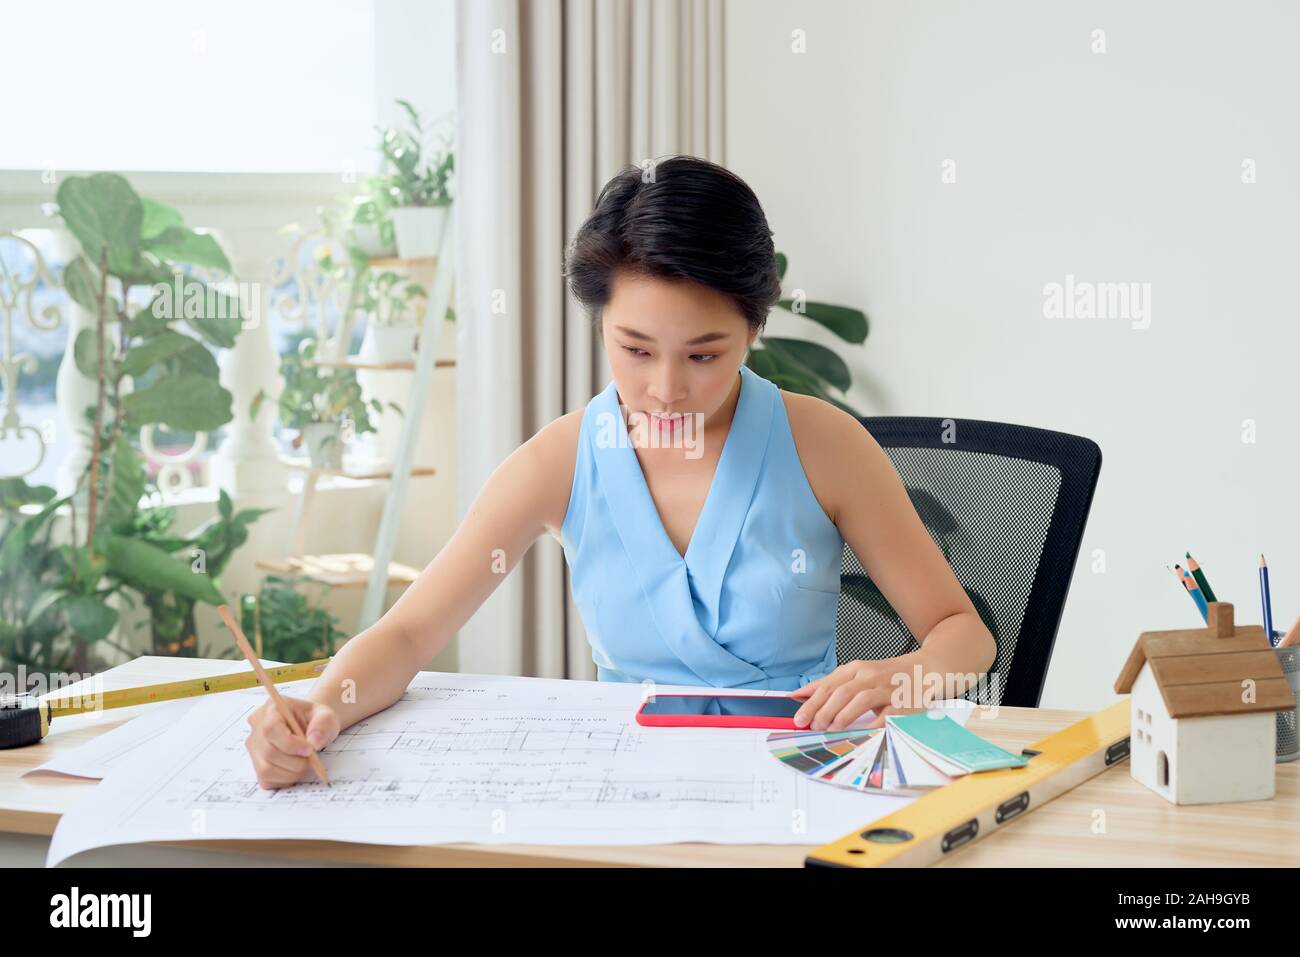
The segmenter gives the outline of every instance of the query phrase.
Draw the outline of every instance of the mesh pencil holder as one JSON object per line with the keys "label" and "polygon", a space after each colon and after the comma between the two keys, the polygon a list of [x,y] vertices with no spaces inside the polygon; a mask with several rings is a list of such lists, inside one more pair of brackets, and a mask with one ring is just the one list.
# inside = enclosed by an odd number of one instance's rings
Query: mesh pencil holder
{"label": "mesh pencil holder", "polygon": [[[1297,723],[1297,708],[1276,712],[1276,762],[1287,762],[1300,757],[1300,736]],[[1280,666],[1291,690],[1300,702],[1300,645],[1290,647],[1273,649],[1278,656]],[[1275,635],[1279,640],[1283,633],[1275,631]]]}

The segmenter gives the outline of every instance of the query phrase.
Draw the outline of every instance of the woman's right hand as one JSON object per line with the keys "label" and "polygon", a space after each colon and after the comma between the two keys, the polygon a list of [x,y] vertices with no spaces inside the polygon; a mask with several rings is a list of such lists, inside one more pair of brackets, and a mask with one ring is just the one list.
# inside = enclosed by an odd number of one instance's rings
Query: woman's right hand
{"label": "woman's right hand", "polygon": [[307,755],[320,749],[334,740],[340,732],[340,720],[333,708],[313,701],[280,695],[305,730],[306,737],[294,733],[270,697],[247,717],[250,730],[246,743],[260,787],[267,789],[289,786],[299,782],[310,765]]}

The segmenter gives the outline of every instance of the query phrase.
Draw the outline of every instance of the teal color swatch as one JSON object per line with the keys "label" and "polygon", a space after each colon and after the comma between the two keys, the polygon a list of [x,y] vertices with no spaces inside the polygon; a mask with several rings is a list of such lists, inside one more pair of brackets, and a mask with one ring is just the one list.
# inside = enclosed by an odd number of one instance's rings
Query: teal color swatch
{"label": "teal color swatch", "polygon": [[945,715],[931,712],[885,717],[889,725],[923,753],[928,750],[960,767],[973,772],[1026,765],[1029,760],[997,746],[975,734]]}

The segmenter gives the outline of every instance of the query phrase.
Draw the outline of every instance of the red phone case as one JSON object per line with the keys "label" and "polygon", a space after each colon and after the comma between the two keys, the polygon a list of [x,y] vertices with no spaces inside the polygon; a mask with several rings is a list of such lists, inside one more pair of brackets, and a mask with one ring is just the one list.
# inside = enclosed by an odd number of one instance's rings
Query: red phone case
{"label": "red phone case", "polygon": [[[672,715],[653,715],[644,713],[645,703],[651,699],[647,698],[638,709],[635,717],[637,723],[644,726],[663,727],[736,727],[787,730],[801,730],[794,724],[793,717],[775,717],[732,715],[698,715],[694,714]],[[752,695],[725,695],[698,693],[673,693],[672,697],[722,697],[733,698],[756,697]]]}

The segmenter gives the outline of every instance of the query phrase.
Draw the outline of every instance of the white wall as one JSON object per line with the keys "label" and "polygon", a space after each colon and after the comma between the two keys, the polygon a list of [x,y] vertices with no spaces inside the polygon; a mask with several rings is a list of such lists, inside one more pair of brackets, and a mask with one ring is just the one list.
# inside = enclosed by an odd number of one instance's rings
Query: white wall
{"label": "white wall", "polygon": [[[1196,627],[1201,619],[1165,568],[1189,549],[1206,565],[1220,598],[1235,603],[1239,624],[1261,621],[1256,569],[1261,550],[1273,569],[1275,626],[1285,629],[1300,612],[1300,518],[1294,491],[1300,468],[1294,364],[1298,343],[1294,282],[1298,256],[1300,8],[1283,3],[1003,3],[732,0],[726,9],[727,164],[753,186],[791,263],[786,286],[806,288],[808,297],[863,307],[874,323],[865,347],[840,346],[860,384],[849,397],[863,412],[1003,420],[1086,435],[1104,451],[1101,478],[1042,702],[1045,707],[1097,708],[1115,700],[1112,682],[1141,630]],[[1150,283],[1150,326],[1139,330],[1127,319],[1044,319],[1044,285],[1077,280]],[[806,321],[769,325],[835,345]],[[956,161],[956,183],[940,182],[945,159]],[[1245,159],[1256,162],[1257,183],[1241,182]],[[1106,53],[1092,53],[1095,29],[1105,30]],[[794,30],[805,31],[806,53],[792,52]],[[1257,442],[1242,441],[1246,419],[1256,422]],[[1104,573],[1092,570],[1094,549],[1104,553]]]}

